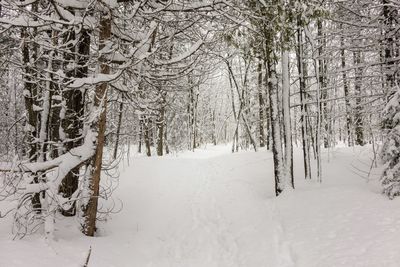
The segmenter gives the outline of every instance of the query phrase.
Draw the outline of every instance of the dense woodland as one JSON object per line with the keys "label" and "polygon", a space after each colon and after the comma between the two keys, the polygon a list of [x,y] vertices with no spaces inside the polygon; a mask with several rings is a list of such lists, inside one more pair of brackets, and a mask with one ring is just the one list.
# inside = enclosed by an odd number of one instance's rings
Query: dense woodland
{"label": "dense woodland", "polygon": [[9,209],[1,211],[1,216],[13,216],[15,236],[22,237],[44,227],[46,238],[53,238],[55,215],[76,216],[83,235],[94,236],[97,222],[113,212],[113,206],[104,204],[110,200],[118,179],[116,165],[136,151],[154,157],[185,150],[193,150],[204,145],[231,144],[233,151],[267,149],[273,152],[276,195],[295,188],[293,173],[293,147],[302,148],[304,158],[304,176],[295,179],[309,179],[324,183],[324,167],[321,163],[321,151],[338,145],[355,146],[372,145],[376,152],[373,164],[384,164],[385,168],[381,178],[384,193],[391,199],[400,195],[400,76],[399,71],[400,49],[400,0],[194,0],[0,0],[0,7],[0,162],[1,181],[0,200],[13,200],[16,204]]}

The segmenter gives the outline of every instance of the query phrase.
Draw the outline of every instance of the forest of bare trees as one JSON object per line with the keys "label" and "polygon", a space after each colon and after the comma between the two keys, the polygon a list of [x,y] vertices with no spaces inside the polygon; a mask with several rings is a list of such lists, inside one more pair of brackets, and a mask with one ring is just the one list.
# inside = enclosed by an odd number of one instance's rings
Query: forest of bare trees
{"label": "forest of bare trees", "polygon": [[[339,145],[360,146],[371,144],[376,152],[373,164],[383,163],[385,167],[381,180],[384,194],[392,199],[400,194],[400,91],[399,87],[400,33],[400,2],[396,0],[250,0],[246,1],[228,0],[106,0],[0,0],[0,7],[0,163],[1,180],[0,201],[14,201],[15,205],[0,214],[13,217],[15,236],[22,237],[44,226],[46,238],[53,238],[56,214],[77,217],[82,233],[91,237],[95,234],[97,221],[112,213],[112,206],[105,204],[110,199],[116,183],[113,171],[121,160],[137,152],[153,157],[185,150],[194,150],[204,145],[231,144],[231,151],[269,149],[273,154],[276,195],[295,188],[296,179],[309,179],[324,183],[324,168],[321,158],[322,151]],[[304,176],[293,177],[293,147],[302,148]]]}

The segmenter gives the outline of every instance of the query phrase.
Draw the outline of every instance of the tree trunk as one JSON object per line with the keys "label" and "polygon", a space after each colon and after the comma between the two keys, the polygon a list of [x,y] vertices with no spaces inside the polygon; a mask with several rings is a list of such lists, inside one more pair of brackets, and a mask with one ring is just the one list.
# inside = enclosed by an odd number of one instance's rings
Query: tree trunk
{"label": "tree trunk", "polygon": [[113,155],[113,156],[114,161],[117,157],[118,150],[120,138],[120,134],[122,122],[123,112],[124,104],[124,100],[123,95],[120,103],[119,106],[118,121],[116,133],[116,138]]}
{"label": "tree trunk", "polygon": [[215,113],[215,109],[210,112],[210,113],[212,125],[212,134],[211,139],[213,140],[211,140],[214,146],[218,145],[217,144],[217,135],[216,130]]}
{"label": "tree trunk", "polygon": [[329,131],[328,108],[327,101],[328,96],[327,83],[326,66],[326,62],[324,53],[325,47],[325,35],[323,32],[322,20],[318,19],[317,23],[318,37],[319,41],[318,52],[318,59],[319,75],[318,75],[320,91],[320,95],[318,96],[320,99],[319,112],[321,115],[321,121],[323,125],[324,132],[323,139],[324,147],[327,148],[329,147]]}
{"label": "tree trunk", "polygon": [[[340,48],[341,56],[342,77],[342,78],[344,94],[345,98],[346,123],[347,138],[348,146],[353,146],[352,142],[351,127],[352,124],[351,109],[349,97],[349,87],[347,77],[347,71],[345,70],[346,66],[346,61],[344,45],[344,39],[342,35],[340,38],[340,42],[341,50]],[[342,24],[340,24],[341,29],[343,28]]]}
{"label": "tree trunk", "polygon": [[142,117],[140,117],[139,122],[139,134],[138,149],[138,153],[142,153],[142,147],[143,131],[143,127],[144,123]]}
{"label": "tree trunk", "polygon": [[[398,57],[400,46],[398,40],[399,34],[395,32],[399,30],[398,14],[398,8],[390,0],[382,0],[383,7],[384,29],[384,53],[385,61],[383,69],[386,80],[386,106],[383,111],[381,121],[382,129],[385,135],[381,151],[381,160],[385,167],[381,177],[383,192],[391,199],[400,196],[400,177],[399,173],[400,145],[400,132],[399,128],[400,124],[398,117],[400,113],[400,108],[399,101],[400,97],[399,82],[398,67],[395,66],[394,58]],[[396,43],[394,40],[397,38]]]}
{"label": "tree trunk", "polygon": [[264,73],[264,87],[266,88],[265,93],[266,96],[265,101],[265,107],[266,127],[266,138],[265,136],[266,142],[266,146],[269,151],[271,149],[270,145],[271,137],[271,128],[270,113],[270,109],[268,83],[269,76],[268,65],[267,66],[268,62],[266,59],[264,62],[265,75]]}
{"label": "tree trunk", "polygon": [[[237,125],[238,117],[239,116],[236,112],[235,101],[233,88],[232,75],[229,63],[230,62],[226,61],[229,73],[229,79],[231,98],[231,102],[234,119]],[[236,153],[238,150],[238,145],[237,147],[238,139],[238,127],[236,126],[233,138],[232,147],[232,153],[234,153],[235,151],[235,147],[236,145]]]}
{"label": "tree trunk", "polygon": [[144,141],[146,149],[146,155],[149,157],[151,157],[151,142],[150,137],[151,139],[149,125],[151,123],[149,118],[147,118],[144,120],[143,127]]}
{"label": "tree trunk", "polygon": [[[24,87],[27,93],[24,94],[25,106],[26,114],[27,118],[25,128],[26,137],[28,146],[27,156],[28,156],[30,162],[35,162],[37,159],[37,151],[38,153],[37,142],[35,142],[37,137],[38,125],[37,111],[34,110],[34,106],[38,105],[37,101],[38,95],[38,89],[36,83],[32,79],[35,75],[32,67],[30,63],[32,57],[32,62],[36,62],[36,49],[32,49],[32,53],[30,53],[31,49],[29,46],[28,37],[29,39],[28,29],[22,29],[21,34],[21,38],[24,40],[22,48],[22,60],[25,66],[24,71]],[[34,193],[32,197],[32,205],[33,209],[36,213],[40,213],[41,211],[40,197],[38,193]],[[38,183],[39,181],[37,177],[35,177],[33,182]]]}
{"label": "tree trunk", "polygon": [[283,182],[284,181],[283,160],[282,143],[281,136],[281,130],[279,117],[278,102],[278,87],[276,69],[275,64],[269,62],[267,65],[269,74],[268,85],[270,105],[270,116],[271,120],[272,140],[273,138],[272,147],[274,165],[275,187],[275,192],[277,197],[284,189],[284,185]]}
{"label": "tree trunk", "polygon": [[[84,211],[84,218],[85,220],[83,229],[83,233],[88,236],[94,236],[96,229],[96,222],[98,202],[101,170],[103,154],[103,150],[105,138],[106,122],[107,92],[107,83],[103,83],[96,86],[94,104],[94,110],[100,110],[99,118],[97,122],[93,127],[97,130],[98,136],[97,135],[96,149],[92,164],[91,176],[89,179],[90,198]],[[111,13],[101,15],[99,45],[100,50],[104,47],[111,36]],[[110,67],[105,59],[100,58],[100,74],[110,74]]]}
{"label": "tree trunk", "polygon": [[156,123],[157,127],[157,132],[158,136],[157,141],[157,154],[158,156],[162,156],[163,154],[164,137],[165,117],[165,97],[164,92],[162,92],[163,96],[162,97],[162,101],[161,106],[159,110],[158,118]]}
{"label": "tree trunk", "polygon": [[257,152],[257,146],[255,141],[252,135],[250,125],[249,127],[249,123],[248,123],[244,113],[242,113],[241,116],[243,120],[247,134],[251,144],[252,144],[254,151]]}
{"label": "tree trunk", "polygon": [[189,86],[190,84],[189,93],[189,101],[188,105],[189,121],[189,127],[188,129],[190,134],[189,135],[189,149],[193,151],[194,151],[197,146],[197,124],[196,126],[197,120],[197,103],[198,93],[195,93],[194,87],[189,78]]}
{"label": "tree trunk", "polygon": [[[246,68],[246,72],[244,86],[243,84],[242,92],[239,91],[239,86],[237,81],[233,73],[231,66],[227,63],[228,70],[232,79],[237,93],[239,98],[240,104],[239,110],[236,119],[236,127],[235,131],[236,141],[236,145],[238,145],[238,134],[240,118],[242,118],[247,134],[248,137],[255,151],[257,151],[257,146],[255,141],[251,133],[251,130],[244,113],[245,105],[245,97],[247,74],[248,68]],[[232,81],[231,83],[231,88],[232,100],[233,102],[233,96]]]}
{"label": "tree trunk", "polygon": [[[355,143],[358,145],[364,145],[364,134],[363,125],[362,110],[361,97],[356,97],[355,102],[355,113],[354,117],[355,127],[355,139],[356,137]],[[362,91],[361,93],[362,73],[362,68],[360,67],[361,61],[361,52],[357,50],[354,54],[355,76],[355,83],[354,87],[356,96],[361,96]]]}
{"label": "tree trunk", "polygon": [[265,106],[264,105],[264,101],[262,91],[263,93],[262,87],[263,89],[262,68],[262,62],[260,58],[258,60],[257,70],[258,74],[258,90],[259,110],[259,137],[260,147],[264,147],[265,146],[265,142],[264,123],[264,110]]}
{"label": "tree trunk", "polygon": [[168,133],[167,130],[167,125],[165,122],[164,129],[164,141],[165,153],[168,154],[170,153],[168,142],[167,133]]}
{"label": "tree trunk", "polygon": [[[82,139],[80,139],[83,129],[83,125],[82,120],[84,112],[84,94],[81,89],[63,91],[63,99],[65,102],[65,113],[61,122],[62,127],[66,137],[69,141],[65,143],[64,151],[68,151],[82,144]],[[88,30],[82,29],[78,42],[77,47],[70,45],[64,57],[67,65],[77,60],[78,61],[78,65],[77,69],[66,73],[69,78],[75,77],[80,79],[88,76],[88,70],[87,63],[90,51],[90,34]],[[80,167],[76,167],[69,172],[65,177],[62,182],[59,189],[60,193],[66,198],[70,198],[74,192],[78,189]],[[64,42],[73,44],[76,35],[74,31],[70,30],[65,38]],[[70,210],[62,210],[62,214],[65,216],[74,216],[76,212],[76,208],[73,204]]]}
{"label": "tree trunk", "polygon": [[285,188],[289,187],[294,188],[293,169],[293,158],[292,135],[291,123],[290,106],[290,85],[289,62],[289,51],[282,49],[282,96],[283,118],[284,132],[285,154],[285,182]]}
{"label": "tree trunk", "polygon": [[308,126],[307,128],[308,123],[306,115],[307,113],[307,107],[305,104],[306,76],[307,77],[306,69],[307,65],[304,59],[303,38],[303,32],[301,26],[301,22],[299,18],[298,25],[297,36],[298,40],[297,49],[297,64],[299,75],[299,81],[301,108],[301,114],[300,118],[301,122],[302,144],[303,148],[303,157],[304,165],[305,179],[311,179],[310,153],[310,149],[308,133]]}

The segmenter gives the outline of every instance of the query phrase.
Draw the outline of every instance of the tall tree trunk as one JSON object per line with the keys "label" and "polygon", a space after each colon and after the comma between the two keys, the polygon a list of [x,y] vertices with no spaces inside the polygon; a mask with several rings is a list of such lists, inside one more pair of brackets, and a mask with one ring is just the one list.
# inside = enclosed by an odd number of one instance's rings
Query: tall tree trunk
{"label": "tall tree trunk", "polygon": [[211,139],[213,140],[211,140],[214,146],[218,145],[217,144],[217,134],[216,130],[215,113],[215,109],[213,109],[210,113],[212,125],[212,134]]}
{"label": "tall tree trunk", "polygon": [[147,117],[144,121],[143,126],[143,132],[144,142],[146,149],[146,154],[149,158],[151,155],[151,139],[149,126],[151,123],[150,119],[148,118]]}
{"label": "tall tree trunk", "polygon": [[[63,91],[63,98],[65,102],[65,112],[61,124],[65,136],[69,141],[65,143],[64,151],[68,151],[82,144],[82,139],[80,138],[83,131],[83,125],[82,120],[84,112],[84,94],[81,89]],[[85,78],[88,74],[88,68],[87,64],[90,51],[90,35],[89,31],[83,28],[78,38],[77,46],[70,45],[64,57],[67,65],[77,61],[79,67],[67,73],[67,77]],[[80,167],[74,168],[66,175],[61,184],[59,190],[65,198],[70,198],[74,192],[78,189]],[[69,30],[63,42],[73,44],[77,37],[75,31]],[[73,204],[70,210],[63,210],[62,213],[65,216],[74,216],[76,213],[76,208]]]}
{"label": "tall tree trunk", "polygon": [[[344,45],[344,38],[342,35],[340,38],[340,42],[341,50],[340,48],[341,57],[342,77],[343,87],[345,99],[346,122],[347,139],[348,145],[348,146],[352,146],[353,145],[352,141],[351,128],[352,123],[351,108],[349,96],[349,86],[347,78],[346,63],[346,59]],[[342,29],[344,25],[340,24],[340,29]]]}
{"label": "tall tree trunk", "polygon": [[51,76],[50,76],[53,71],[53,66],[52,59],[54,56],[54,50],[49,53],[48,67],[46,75],[47,81],[44,90],[44,94],[42,100],[42,110],[40,116],[40,122],[39,141],[39,145],[38,162],[44,162],[46,159],[47,146],[48,138],[49,124],[49,120],[51,109],[51,95],[52,88],[51,83]]}
{"label": "tall tree trunk", "polygon": [[167,123],[165,123],[164,128],[164,141],[165,153],[168,154],[170,153],[168,142],[168,138]]}
{"label": "tall tree trunk", "polygon": [[263,84],[266,89],[265,92],[266,97],[265,100],[265,107],[266,127],[266,137],[265,135],[266,142],[266,146],[269,151],[271,148],[270,144],[271,142],[271,132],[270,109],[268,83],[269,76],[268,67],[268,62],[269,61],[265,60],[263,65],[264,65],[265,74],[264,75],[264,82]]}
{"label": "tall tree trunk", "polygon": [[[96,229],[96,222],[98,202],[101,170],[102,166],[103,150],[105,139],[106,122],[107,100],[107,83],[102,83],[96,86],[95,97],[93,104],[95,111],[100,110],[99,119],[94,127],[97,131],[98,135],[97,136],[96,149],[92,164],[91,176],[89,179],[90,198],[84,211],[84,218],[85,220],[83,229],[83,233],[88,236],[94,236]],[[100,29],[99,46],[100,50],[104,48],[111,35],[111,13],[101,15],[100,24]],[[105,58],[100,58],[100,74],[110,74],[110,67]]]}
{"label": "tall tree trunk", "polygon": [[383,69],[386,80],[385,85],[386,100],[387,102],[382,114],[381,124],[384,132],[384,140],[381,151],[381,160],[385,167],[381,179],[383,189],[383,193],[387,195],[391,199],[400,196],[400,177],[399,173],[400,149],[400,132],[399,128],[400,124],[398,117],[400,113],[400,108],[399,101],[400,97],[398,68],[395,64],[394,60],[399,54],[400,45],[399,44],[399,21],[397,20],[399,11],[397,6],[389,0],[382,0],[383,7],[384,29],[384,53],[385,61]]}
{"label": "tall tree trunk", "polygon": [[164,137],[165,117],[165,92],[162,92],[162,99],[156,124],[157,126],[157,132],[158,136],[157,141],[157,154],[158,156],[162,156],[163,154]]}
{"label": "tall tree trunk", "polygon": [[243,106],[242,118],[246,132],[245,141],[245,148],[247,149],[249,148],[249,144],[251,143],[255,151],[257,151],[257,145],[252,135],[251,126],[247,121],[247,118],[251,117],[250,116],[250,99],[248,85],[248,75],[250,68],[252,59],[250,58],[252,57],[245,57],[247,56],[243,57],[243,58],[245,66],[244,77],[243,76],[242,93],[240,98],[239,90],[240,89],[236,88],[238,92],[239,98],[240,99]]}
{"label": "tall tree trunk", "polygon": [[[54,72],[58,70],[56,66],[54,67],[52,66],[53,71],[49,74],[51,91],[50,98],[50,104],[51,108],[49,114],[49,119],[48,117],[49,122],[48,139],[51,141],[49,145],[49,154],[50,158],[55,158],[59,156],[59,151],[62,146],[60,140],[59,131],[61,123],[60,122],[60,114],[62,101],[62,97],[60,89],[55,78]],[[48,34],[51,34],[52,42],[54,46],[58,46],[58,32],[53,30]],[[54,54],[53,57],[56,58],[58,57],[58,51],[53,51]]]}
{"label": "tall tree trunk", "polygon": [[[362,110],[361,97],[356,97],[355,102],[355,112],[354,116],[355,128],[355,143],[358,145],[364,145],[364,134],[363,125]],[[362,71],[361,62],[361,52],[357,50],[354,54],[355,76],[355,82],[354,87],[356,96],[361,96]]]}
{"label": "tall tree trunk", "polygon": [[[271,122],[272,140],[273,138],[272,147],[274,165],[275,187],[275,192],[277,197],[284,189],[284,179],[283,156],[282,147],[281,130],[279,117],[278,92],[278,81],[275,64],[267,59],[268,61],[267,65],[269,74],[268,85],[270,105],[270,114]],[[269,58],[275,58],[270,55]]]}
{"label": "tall tree trunk", "polygon": [[[237,122],[238,115],[236,112],[235,101],[233,87],[231,73],[229,70],[229,80],[231,97],[231,101],[232,109],[234,117],[235,122]],[[235,152],[235,148],[236,146],[236,153],[238,150],[237,142],[238,132],[238,127],[236,127],[234,133],[232,145],[232,153],[234,153]],[[228,70],[230,68],[229,64],[227,61],[228,66]]]}
{"label": "tall tree trunk", "polygon": [[[35,77],[33,66],[29,62],[36,62],[36,49],[31,49],[28,40],[29,36],[28,29],[23,28],[21,32],[21,38],[24,40],[22,48],[22,59],[24,66],[24,89],[26,90],[24,96],[26,114],[27,118],[25,127],[25,131],[28,147],[27,155],[30,162],[35,162],[37,158],[38,149],[36,140],[37,136],[38,128],[38,116],[37,111],[34,110],[34,106],[37,106],[38,90],[37,85],[33,79],[34,75]],[[40,195],[37,193],[35,193],[32,198],[32,204],[33,210],[37,213],[41,213]],[[35,177],[33,183],[39,183],[38,177]]]}
{"label": "tall tree trunk", "polygon": [[328,106],[327,101],[328,95],[327,84],[326,65],[325,54],[324,56],[326,43],[325,38],[325,34],[323,33],[323,29],[322,20],[318,19],[317,23],[318,37],[319,41],[318,52],[318,57],[319,75],[318,75],[320,91],[320,95],[318,96],[320,99],[319,112],[321,115],[321,122],[323,125],[324,132],[323,139],[324,147],[327,148],[329,147],[329,129]]}
{"label": "tall tree trunk", "polygon": [[143,131],[143,126],[144,124],[142,116],[140,116],[139,123],[139,132],[138,149],[138,153],[142,153],[142,147]]}
{"label": "tall tree trunk", "polygon": [[190,134],[189,137],[189,149],[194,151],[197,146],[197,141],[198,143],[197,136],[197,103],[198,93],[195,92],[194,87],[190,79],[189,81],[189,86],[190,84],[189,93],[189,101],[188,105],[189,121],[189,129],[188,129]]}
{"label": "tall tree trunk", "polygon": [[[317,180],[322,183],[322,177],[321,154],[321,125],[323,122],[323,112],[326,110],[322,108],[321,98],[323,94],[321,91],[322,86],[325,81],[325,74],[321,74],[320,71],[324,71],[324,60],[318,59],[314,59],[315,72],[317,77],[317,84],[316,88],[317,92],[317,116],[315,136],[314,149],[314,155],[317,162]],[[322,66],[319,65],[321,62]]]}
{"label": "tall tree trunk", "polygon": [[307,113],[307,107],[305,103],[306,89],[307,65],[304,59],[303,34],[300,18],[298,21],[297,39],[298,37],[297,52],[297,64],[299,75],[299,81],[301,108],[301,114],[300,118],[301,122],[302,144],[303,148],[303,157],[304,165],[305,179],[311,179],[310,149],[309,139],[308,132],[308,126],[307,128],[308,123],[306,115]]}
{"label": "tall tree trunk", "polygon": [[289,62],[289,52],[282,47],[282,96],[283,118],[284,132],[285,154],[285,182],[285,188],[289,187],[294,188],[293,169],[293,158],[292,135],[291,123],[290,106],[290,85]]}
{"label": "tall tree trunk", "polygon": [[258,91],[259,111],[259,137],[260,147],[264,147],[265,146],[265,142],[264,123],[264,110],[265,106],[264,105],[264,101],[262,92],[263,92],[262,88],[263,88],[262,62],[260,58],[258,60],[257,70],[258,74]]}

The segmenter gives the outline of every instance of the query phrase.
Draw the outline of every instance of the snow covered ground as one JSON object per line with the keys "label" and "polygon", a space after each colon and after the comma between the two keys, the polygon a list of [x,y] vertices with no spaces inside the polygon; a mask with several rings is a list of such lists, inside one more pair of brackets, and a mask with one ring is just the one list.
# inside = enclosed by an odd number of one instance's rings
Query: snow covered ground
{"label": "snow covered ground", "polygon": [[380,172],[374,169],[368,183],[365,177],[369,169],[371,154],[367,148],[338,148],[325,154],[323,184],[302,179],[301,150],[295,150],[296,191],[274,198],[272,154],[267,151],[231,154],[228,146],[209,146],[194,153],[188,152],[161,158],[134,157],[130,166],[122,166],[120,184],[114,195],[123,201],[124,208],[109,221],[100,225],[100,237],[86,238],[80,234],[73,219],[59,218],[57,236],[59,240],[48,243],[38,234],[13,242],[10,234],[11,218],[0,219],[0,266],[41,266],[81,266],[91,245],[92,251],[89,266],[180,267],[259,267],[268,266],[277,267],[300,266],[304,267],[369,266],[400,266],[400,200],[388,200],[380,194],[377,178]]}

